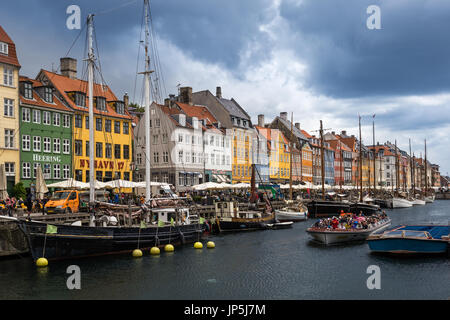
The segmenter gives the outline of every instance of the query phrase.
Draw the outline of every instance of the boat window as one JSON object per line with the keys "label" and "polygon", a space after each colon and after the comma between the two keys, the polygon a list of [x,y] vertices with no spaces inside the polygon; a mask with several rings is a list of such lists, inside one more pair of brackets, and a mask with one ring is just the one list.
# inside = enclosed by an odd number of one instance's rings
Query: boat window
{"label": "boat window", "polygon": [[405,232],[404,235],[406,237],[420,237],[427,238],[427,233],[423,231],[403,231]]}

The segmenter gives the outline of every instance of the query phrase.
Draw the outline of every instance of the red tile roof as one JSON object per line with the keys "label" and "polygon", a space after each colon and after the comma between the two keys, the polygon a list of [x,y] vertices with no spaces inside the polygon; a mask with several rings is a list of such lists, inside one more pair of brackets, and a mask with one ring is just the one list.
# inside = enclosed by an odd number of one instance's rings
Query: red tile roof
{"label": "red tile roof", "polygon": [[8,44],[8,55],[7,55],[0,53],[0,63],[3,63],[13,65],[20,68],[21,67],[18,60],[16,50],[15,44],[1,26],[0,27],[0,42],[3,42]]}
{"label": "red tile roof", "polygon": [[207,107],[203,106],[184,104],[186,103],[175,102],[182,110],[188,117],[195,117],[199,119],[199,120],[206,119],[208,124],[218,123],[217,122],[216,118],[212,115]]}
{"label": "red tile roof", "polygon": [[[35,90],[33,90],[33,99],[28,99],[21,95],[20,96],[20,103],[30,105],[55,109],[62,111],[66,111],[71,112],[73,111],[65,105],[54,95],[53,96],[53,103],[49,103],[47,102],[39,96]],[[44,85],[42,83],[36,80],[34,80],[24,76],[20,76],[18,81],[27,81],[32,83],[33,88],[39,87]]]}
{"label": "red tile roof", "polygon": [[[41,70],[40,74],[43,74],[58,91],[71,108],[77,111],[89,112],[88,107],[81,107],[76,105],[69,97],[67,93],[70,92],[82,92],[86,94],[86,106],[88,106],[88,82],[80,79],[72,79],[62,75],[44,70]],[[106,85],[95,83],[93,93],[94,97],[97,96],[105,97],[107,102],[106,106],[106,111],[101,111],[95,108],[94,109],[94,114],[128,119],[132,119],[127,110],[126,109],[124,115],[116,112],[108,103],[114,101],[119,101],[110,88]]]}

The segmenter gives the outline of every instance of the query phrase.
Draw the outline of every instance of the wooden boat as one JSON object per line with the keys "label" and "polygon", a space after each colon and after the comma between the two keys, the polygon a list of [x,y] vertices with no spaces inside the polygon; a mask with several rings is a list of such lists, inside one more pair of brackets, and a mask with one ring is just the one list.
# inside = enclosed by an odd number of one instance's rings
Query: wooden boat
{"label": "wooden boat", "polygon": [[392,208],[406,208],[411,207],[413,206],[412,202],[406,199],[397,197],[393,197],[392,200]]}
{"label": "wooden boat", "polygon": [[295,210],[288,207],[284,207],[286,208],[275,210],[276,218],[277,220],[282,222],[285,221],[290,221],[295,222],[302,221],[307,219],[307,209],[304,211],[293,211]]}
{"label": "wooden boat", "polygon": [[411,226],[401,225],[393,228],[382,233],[376,233],[369,236],[368,241],[369,248],[372,252],[398,254],[441,254],[447,252],[449,244],[449,240],[450,226],[428,225],[413,225]]}
{"label": "wooden boat", "polygon": [[389,218],[377,222],[377,224],[367,229],[352,229],[348,230],[338,229],[326,229],[311,227],[307,229],[307,233],[315,240],[322,243],[327,244],[331,244],[347,242],[354,241],[361,241],[365,240],[374,232],[385,229],[390,225],[391,221]]}
{"label": "wooden boat", "polygon": [[426,201],[424,200],[415,198],[412,202],[413,205],[425,205],[426,203]]}
{"label": "wooden boat", "polygon": [[358,203],[352,203],[350,206],[350,212],[353,213],[357,214],[357,215],[362,212],[365,216],[369,216],[371,215],[378,214],[380,211],[380,206],[373,204],[357,202]]}

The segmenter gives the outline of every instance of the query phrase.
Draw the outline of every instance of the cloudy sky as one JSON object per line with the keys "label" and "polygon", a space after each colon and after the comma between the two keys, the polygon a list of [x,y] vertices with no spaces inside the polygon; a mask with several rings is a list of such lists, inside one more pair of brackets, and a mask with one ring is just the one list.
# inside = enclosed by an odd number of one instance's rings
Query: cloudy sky
{"label": "cloudy sky", "polygon": [[[444,0],[385,0],[153,0],[151,4],[153,23],[164,82],[160,90],[166,94],[177,93],[177,85],[190,86],[196,91],[207,89],[214,93],[216,86],[221,86],[223,97],[234,97],[256,121],[256,116],[262,112],[269,122],[282,111],[294,112],[294,119],[307,131],[317,130],[322,119],[325,127],[337,132],[345,129],[350,134],[358,134],[358,113],[362,116],[363,143],[372,143],[372,115],[375,114],[376,141],[397,141],[398,145],[408,152],[408,138],[412,141],[413,152],[417,155],[424,152],[424,139],[427,139],[428,159],[441,165],[442,174],[450,173],[450,36],[450,1]],[[67,7],[73,4],[80,6],[83,23],[88,13],[95,13],[95,23],[98,52],[105,80],[120,97],[127,91],[133,101],[141,102],[141,77],[136,81],[136,69],[142,72],[142,51],[140,47],[143,0],[108,0],[87,1],[17,0],[0,3],[0,23],[16,44],[23,75],[35,77],[41,68],[50,70],[59,68],[59,58],[66,55],[75,39],[80,35],[68,55],[77,58],[81,77],[85,37],[85,31],[66,29]],[[370,16],[366,9],[371,5],[378,5],[381,11],[381,29],[369,30],[366,23]]]}

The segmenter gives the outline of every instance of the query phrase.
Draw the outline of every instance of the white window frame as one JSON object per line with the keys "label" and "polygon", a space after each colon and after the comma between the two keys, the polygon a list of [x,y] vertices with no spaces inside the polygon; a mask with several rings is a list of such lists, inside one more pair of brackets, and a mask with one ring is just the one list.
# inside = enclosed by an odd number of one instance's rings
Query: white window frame
{"label": "white window frame", "polygon": [[14,99],[4,98],[3,103],[4,101],[4,115],[5,117],[9,117],[13,118],[14,116]]}
{"label": "white window frame", "polygon": [[41,111],[37,109],[33,109],[33,113],[32,111],[33,117],[33,123],[40,124],[41,122]]}
{"label": "white window frame", "polygon": [[44,179],[51,179],[51,167],[50,163],[45,163],[42,170],[43,172]]}
{"label": "white window frame", "polygon": [[25,122],[29,122],[27,123],[31,122],[31,110],[28,108],[22,108],[22,121]]}
{"label": "white window frame", "polygon": [[22,150],[25,151],[30,151],[31,149],[31,139],[30,135],[22,135]]}
{"label": "white window frame", "polygon": [[63,127],[68,128],[70,128],[70,115],[64,114],[63,115]]}
{"label": "white window frame", "polygon": [[40,152],[41,150],[41,137],[39,136],[33,136],[33,151]]}
{"label": "white window frame", "polygon": [[47,153],[51,153],[51,138],[49,137],[43,137],[43,152]]}
{"label": "white window frame", "polygon": [[43,111],[43,122],[41,122],[45,125],[51,125],[51,112],[47,111]]}
{"label": "white window frame", "polygon": [[0,42],[0,53],[7,55],[8,55],[8,48],[9,48],[8,44],[4,42]]}
{"label": "white window frame", "polygon": [[3,85],[11,87],[13,87],[14,77],[14,71],[13,69],[6,66],[4,66],[3,71],[4,71],[3,78]]}
{"label": "white window frame", "polygon": [[63,179],[69,179],[70,177],[70,169],[69,165],[65,164],[63,166]]}
{"label": "white window frame", "polygon": [[58,126],[59,128],[60,124],[60,114],[58,113],[53,113],[53,124],[54,126]]}
{"label": "white window frame", "polygon": [[15,147],[14,138],[14,129],[4,129],[5,141],[5,148],[12,149]]}
{"label": "white window frame", "polygon": [[54,164],[53,167],[53,175],[54,179],[61,179],[61,169],[60,164]]}
{"label": "white window frame", "polygon": [[68,139],[63,139],[63,154],[70,154],[70,140]]}
{"label": "white window frame", "polygon": [[29,179],[27,178],[31,178],[31,164],[28,162],[23,162],[22,165],[22,178]]}
{"label": "white window frame", "polygon": [[60,147],[60,138],[53,138],[53,153],[59,153],[61,152]]}

